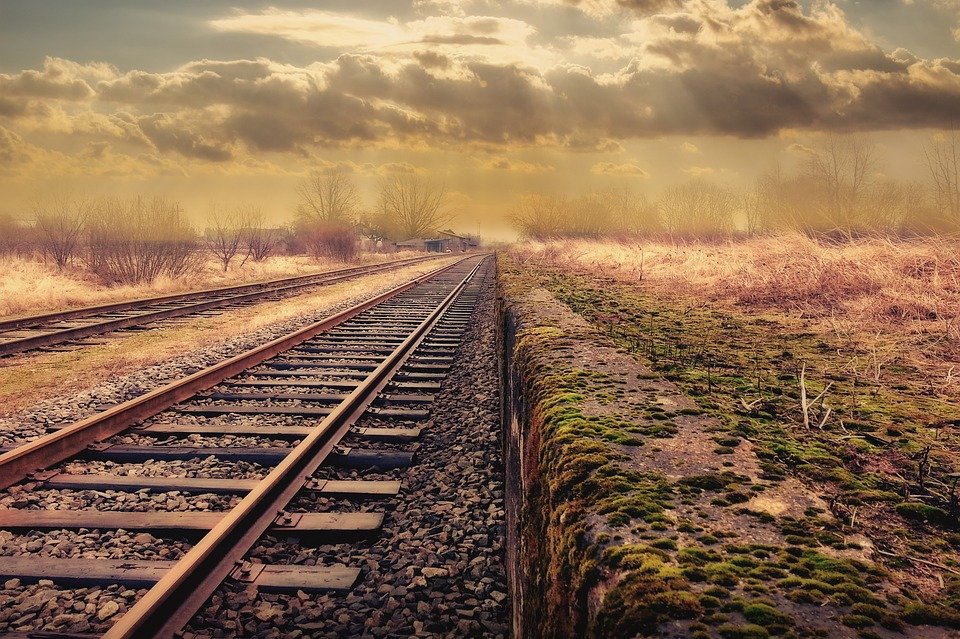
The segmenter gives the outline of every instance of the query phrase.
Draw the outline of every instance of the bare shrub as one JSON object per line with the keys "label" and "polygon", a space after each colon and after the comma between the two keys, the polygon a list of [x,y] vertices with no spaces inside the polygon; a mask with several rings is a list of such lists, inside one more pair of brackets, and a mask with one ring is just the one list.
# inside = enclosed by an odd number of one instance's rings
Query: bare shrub
{"label": "bare shrub", "polygon": [[510,215],[510,220],[522,236],[532,239],[541,240],[556,238],[562,236],[567,216],[568,205],[565,199],[558,197],[546,195],[526,195],[521,197],[515,205]]}
{"label": "bare shrub", "polygon": [[247,256],[255,262],[260,262],[275,253],[278,248],[284,240],[281,228],[268,226],[262,211],[257,207],[247,207],[241,210],[241,225],[244,230],[243,239]]}
{"label": "bare shrub", "polygon": [[39,246],[45,258],[51,258],[60,271],[71,263],[79,251],[84,227],[88,213],[88,205],[85,201],[64,195],[58,195],[36,205],[35,210]]}
{"label": "bare shrub", "polygon": [[0,217],[0,255],[22,255],[33,251],[36,238],[36,229],[23,224],[8,213],[2,213]]}
{"label": "bare shrub", "polygon": [[614,233],[621,235],[644,235],[658,232],[662,230],[662,223],[659,210],[655,203],[650,202],[644,194],[635,192],[627,188],[607,191],[604,196],[608,199],[611,212],[611,220]]}
{"label": "bare shrub", "polygon": [[306,222],[300,219],[297,226],[297,234],[304,242],[309,253],[316,257],[326,257],[343,262],[353,261],[357,258],[358,250],[358,237],[354,228],[345,224],[320,221]]}
{"label": "bare shrub", "polygon": [[452,213],[444,186],[413,174],[404,174],[381,182],[376,217],[393,237],[401,240],[422,237],[435,232],[450,219]]}
{"label": "bare shrub", "polygon": [[244,213],[242,209],[225,209],[215,206],[207,217],[207,227],[204,234],[205,243],[209,251],[221,265],[224,272],[228,270],[230,263],[239,252],[245,241],[245,226]]}
{"label": "bare shrub", "polygon": [[661,227],[658,209],[641,194],[634,193],[628,189],[602,191],[592,191],[572,199],[548,195],[523,195],[515,205],[510,215],[511,222],[524,237],[540,240],[559,237],[594,238],[617,236],[631,236],[659,231]]}
{"label": "bare shrub", "polygon": [[666,191],[660,201],[660,210],[667,230],[674,235],[694,236],[721,235],[731,232],[734,228],[734,215],[738,202],[737,196],[731,191],[701,179],[697,179],[674,187]]}
{"label": "bare shrub", "polygon": [[866,225],[860,214],[864,211],[865,198],[874,183],[877,166],[876,148],[859,136],[844,137],[831,136],[810,156],[805,169],[805,174],[816,188],[819,207],[819,218],[811,221],[822,230],[838,230],[848,232],[858,227]]}
{"label": "bare shrub", "polygon": [[104,282],[131,284],[150,282],[161,276],[179,277],[199,267],[196,232],[189,224],[179,204],[160,197],[145,199],[139,197],[131,200],[105,199],[91,205],[87,226],[87,265]]}
{"label": "bare shrub", "polygon": [[949,221],[955,226],[960,226],[960,136],[955,128],[948,133],[938,135],[924,150],[924,156],[930,177],[936,209],[939,215]]}

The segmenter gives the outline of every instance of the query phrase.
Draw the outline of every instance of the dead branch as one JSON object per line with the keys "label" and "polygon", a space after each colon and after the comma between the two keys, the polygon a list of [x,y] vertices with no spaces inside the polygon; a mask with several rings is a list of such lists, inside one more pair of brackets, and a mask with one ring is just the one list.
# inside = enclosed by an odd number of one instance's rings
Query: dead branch
{"label": "dead branch", "polygon": [[[810,422],[809,409],[825,396],[832,386],[833,382],[828,383],[820,394],[815,397],[812,401],[808,401],[805,383],[805,363],[801,367],[800,381],[801,407],[803,415],[803,424],[806,429],[810,429]],[[832,411],[827,407],[826,414],[818,427],[822,429],[825,424],[827,419]]]}
{"label": "dead branch", "polygon": [[899,554],[877,549],[876,551],[880,554],[886,556],[926,565],[940,569],[950,573],[960,575],[960,571],[951,567],[945,565],[914,557]]}

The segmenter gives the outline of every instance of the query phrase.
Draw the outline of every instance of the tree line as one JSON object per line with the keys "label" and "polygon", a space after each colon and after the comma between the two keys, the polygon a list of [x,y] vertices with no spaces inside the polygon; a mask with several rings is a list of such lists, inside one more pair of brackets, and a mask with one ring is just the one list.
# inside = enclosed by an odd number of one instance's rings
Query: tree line
{"label": "tree line", "polygon": [[512,208],[511,221],[523,236],[533,239],[572,237],[589,238],[657,234],[675,237],[700,237],[797,231],[816,236],[846,239],[869,234],[913,235],[960,232],[960,136],[954,131],[934,139],[924,149],[924,163],[928,176],[927,183],[914,183],[883,176],[877,147],[858,136],[830,137],[819,148],[806,150],[807,157],[796,172],[787,175],[778,165],[758,177],[753,187],[743,193],[699,178],[666,189],[658,200],[652,203],[643,194],[626,189],[593,192],[577,197],[546,195],[523,195]]}
{"label": "tree line", "polygon": [[343,259],[356,244],[356,238],[362,236],[376,243],[421,238],[433,234],[450,219],[452,212],[445,186],[417,174],[403,174],[380,182],[376,200],[372,207],[365,207],[350,173],[340,169],[315,171],[298,185],[299,202],[293,227],[308,252],[317,255],[329,255]]}
{"label": "tree line", "polygon": [[424,236],[437,230],[450,216],[445,187],[420,176],[405,175],[382,181],[375,206],[365,210],[353,179],[343,170],[313,172],[297,186],[298,204],[292,224],[271,223],[259,207],[250,204],[231,207],[214,206],[206,218],[201,232],[194,228],[180,203],[164,197],[94,198],[73,197],[62,194],[46,198],[33,207],[33,224],[22,224],[9,215],[0,215],[0,254],[38,255],[61,270],[70,266],[84,266],[104,282],[129,284],[152,281],[161,276],[178,277],[195,270],[211,258],[226,272],[232,264],[261,261],[277,253],[299,254],[306,253],[350,262],[357,257],[360,236],[383,242]]}

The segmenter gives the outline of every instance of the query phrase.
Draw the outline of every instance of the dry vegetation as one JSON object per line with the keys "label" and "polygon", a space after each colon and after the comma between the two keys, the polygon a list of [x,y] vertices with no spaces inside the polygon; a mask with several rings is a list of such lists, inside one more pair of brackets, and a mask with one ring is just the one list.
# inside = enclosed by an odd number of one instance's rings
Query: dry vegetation
{"label": "dry vegetation", "polygon": [[643,193],[630,190],[597,191],[574,197],[546,194],[523,195],[515,204],[510,218],[521,236],[534,239],[658,236],[674,239],[798,232],[813,236],[847,240],[872,235],[910,237],[960,232],[960,136],[955,132],[934,137],[926,146],[922,157],[916,159],[927,172],[926,184],[886,176],[880,150],[865,138],[832,136],[824,140],[817,148],[799,148],[804,157],[794,172],[785,171],[778,165],[760,174],[751,190],[741,191],[699,178],[667,188],[655,202],[647,199]]}
{"label": "dry vegetation", "polygon": [[[81,267],[58,269],[51,263],[13,255],[0,256],[0,317],[8,317],[166,294],[294,276],[356,265],[356,261],[349,264],[330,259],[322,259],[306,256],[274,256],[258,262],[250,261],[224,272],[220,263],[212,259],[205,259],[198,268],[177,277],[161,276],[147,283],[119,285],[104,284],[96,275]],[[365,254],[359,259],[362,264],[413,257],[413,253]]]}
{"label": "dry vegetation", "polygon": [[902,357],[910,360],[931,376],[931,383],[943,391],[957,394],[960,377],[960,241],[940,238],[927,238],[908,241],[873,238],[835,244],[819,242],[801,234],[733,241],[674,243],[651,241],[610,242],[575,240],[519,245],[512,250],[519,262],[538,262],[610,277],[659,294],[707,303],[732,305],[754,314],[770,314],[808,321],[811,329],[863,347],[873,354],[871,361],[851,362],[851,366],[872,367],[881,378],[885,366]]}
{"label": "dry vegetation", "polygon": [[[201,231],[195,228],[178,202],[165,198],[87,198],[59,192],[38,200],[33,209],[19,217],[0,213],[0,316],[66,307],[304,273],[346,263],[387,259],[362,255],[359,236],[363,235],[389,253],[390,241],[430,235],[448,220],[450,212],[444,187],[420,176],[400,176],[382,182],[375,213],[366,212],[352,176],[339,169],[311,173],[298,187],[299,204],[292,224],[269,221],[257,205],[213,206]],[[272,257],[309,254],[313,261],[297,257]]]}

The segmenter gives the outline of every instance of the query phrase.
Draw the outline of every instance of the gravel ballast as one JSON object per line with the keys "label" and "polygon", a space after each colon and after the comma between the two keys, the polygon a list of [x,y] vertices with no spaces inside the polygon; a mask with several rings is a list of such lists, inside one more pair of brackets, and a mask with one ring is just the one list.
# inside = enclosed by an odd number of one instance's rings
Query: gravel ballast
{"label": "gravel ballast", "polygon": [[[382,472],[324,469],[326,477],[344,479],[402,479],[402,492],[393,499],[359,501],[302,493],[288,509],[303,512],[385,512],[384,528],[374,538],[352,544],[302,546],[294,539],[263,538],[248,557],[265,563],[315,565],[347,564],[361,569],[360,583],[347,595],[257,595],[236,584],[222,587],[195,620],[191,630],[214,636],[296,637],[507,636],[509,613],[503,547],[505,517],[503,475],[500,448],[492,263],[475,316],[450,375],[430,408],[430,419],[413,423],[376,416],[360,422],[359,427],[422,427],[421,439],[408,443],[373,443],[349,435],[343,445],[415,452],[417,460],[411,468]],[[2,443],[23,442],[45,433],[50,425],[70,423],[110,404],[118,403],[354,304],[355,300],[230,341],[102,385],[77,398],[45,401],[21,416],[18,424],[0,420]],[[48,581],[27,585],[15,580],[0,581],[0,631],[104,632],[146,591],[121,587],[61,588]],[[14,533],[0,531],[0,555],[95,559],[178,559],[191,545],[184,540],[162,539],[144,532],[82,530]],[[27,483],[0,495],[0,506],[38,510],[89,509],[116,511],[224,511],[237,503],[239,496],[198,494],[46,489]],[[70,461],[60,468],[69,473],[222,478],[258,478],[266,471],[255,464],[199,458],[186,461],[125,464],[101,461]],[[249,436],[211,435],[171,438],[136,432],[113,437],[112,442],[125,445],[162,444],[174,446],[292,446],[298,441]],[[267,415],[253,418],[262,425],[301,425],[301,419]],[[180,415],[177,422],[213,424],[222,419]]]}
{"label": "gravel ballast", "polygon": [[[402,479],[401,495],[393,499],[351,504],[354,511],[378,510],[387,514],[383,529],[373,542],[306,547],[265,537],[249,556],[264,563],[343,564],[362,568],[361,581],[349,595],[261,595],[253,598],[246,591],[222,588],[194,621],[192,629],[220,636],[285,637],[407,637],[412,636],[507,637],[509,615],[503,543],[505,520],[495,341],[495,323],[491,268],[473,322],[455,364],[431,408],[430,419],[416,424],[424,430],[420,439],[406,450],[416,449],[417,460],[411,468],[381,472],[326,469],[327,477],[343,479]],[[350,503],[302,495],[290,509],[307,511],[344,510]]]}

